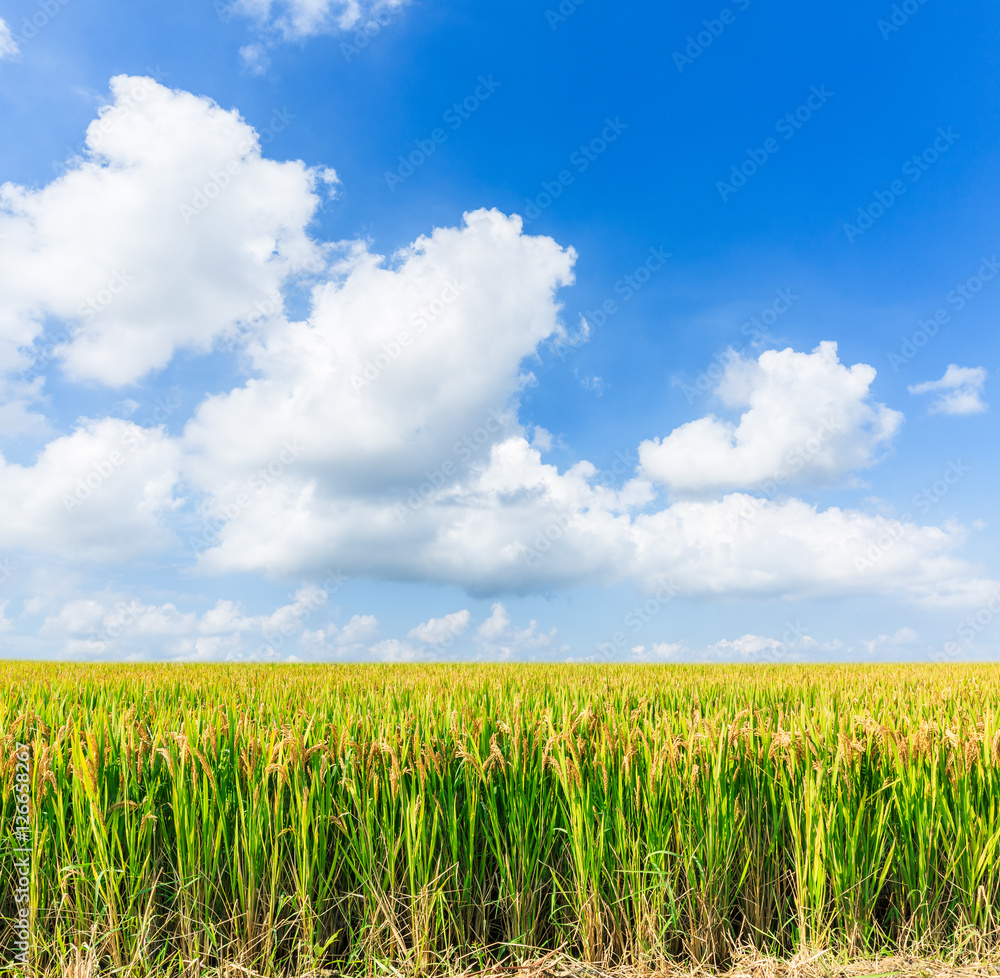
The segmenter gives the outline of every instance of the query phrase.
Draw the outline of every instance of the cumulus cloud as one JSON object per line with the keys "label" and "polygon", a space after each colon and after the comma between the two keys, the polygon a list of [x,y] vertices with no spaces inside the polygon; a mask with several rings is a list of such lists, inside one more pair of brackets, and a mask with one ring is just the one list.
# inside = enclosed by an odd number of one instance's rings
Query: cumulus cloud
{"label": "cumulus cloud", "polygon": [[509,659],[536,658],[558,651],[566,652],[569,648],[556,646],[557,630],[553,627],[547,632],[542,631],[535,620],[531,620],[526,628],[520,629],[513,625],[509,614],[501,602],[495,602],[491,608],[491,615],[478,627],[476,635],[480,655],[485,658],[494,659],[500,658]]}
{"label": "cumulus cloud", "polygon": [[223,528],[220,544],[205,553],[205,568],[266,572],[277,565],[317,574],[335,557],[352,576],[455,583],[477,593],[528,593],[592,582],[631,579],[650,590],[671,579],[679,594],[809,597],[866,593],[895,593],[930,603],[951,604],[978,600],[990,587],[955,555],[966,535],[960,526],[924,526],[837,507],[822,510],[799,499],[769,500],[743,493],[731,493],[718,500],[681,500],[659,510],[648,511],[648,486],[634,479],[618,491],[594,484],[595,468],[584,462],[564,472],[544,463],[523,437],[512,437],[493,447],[488,462],[428,495],[418,511],[401,510],[388,499],[341,495],[317,508],[317,485],[293,472],[244,517]]}
{"label": "cumulus cloud", "polygon": [[955,415],[982,413],[987,409],[987,404],[980,398],[988,375],[982,367],[966,368],[950,364],[940,379],[909,386],[908,389],[911,394],[937,393],[930,406],[930,413],[941,413]]}
{"label": "cumulus cloud", "polygon": [[907,626],[903,626],[891,635],[883,634],[872,640],[865,640],[860,643],[869,656],[877,654],[891,654],[891,650],[897,650],[895,654],[900,654],[900,650],[911,649],[919,643],[919,635],[915,630]]}
{"label": "cumulus cloud", "polygon": [[10,464],[0,454],[0,548],[42,552],[80,560],[122,560],[169,546],[173,539],[161,520],[180,504],[176,491],[180,474],[180,447],[160,428],[149,428],[118,419],[85,420],[73,433],[48,442],[33,465]]}
{"label": "cumulus cloud", "polygon": [[320,200],[315,191],[322,178],[299,161],[277,162],[262,157],[257,133],[234,111],[225,111],[209,99],[168,89],[149,78],[118,76],[111,80],[112,99],[88,127],[84,156],[71,161],[65,173],[37,191],[10,183],[0,186],[0,372],[24,367],[48,317],[65,325],[55,338],[56,354],[71,378],[117,385],[133,383],[152,370],[163,367],[179,348],[206,352],[217,338],[255,315],[255,304],[272,299],[291,276],[320,262],[318,247],[304,231]]}
{"label": "cumulus cloud", "polygon": [[466,609],[446,615],[440,618],[432,618],[410,630],[407,637],[425,644],[439,644],[456,639],[468,629],[471,619],[471,613]]}
{"label": "cumulus cloud", "polygon": [[354,614],[343,628],[331,623],[321,628],[303,631],[300,644],[307,657],[319,660],[328,659],[362,658],[367,656],[368,645],[379,633],[379,623],[376,616]]}
{"label": "cumulus cloud", "polygon": [[808,354],[789,349],[765,351],[755,360],[734,356],[727,361],[717,392],[725,407],[744,410],[737,423],[710,416],[686,423],[662,439],[645,440],[638,448],[643,471],[651,479],[678,494],[700,494],[751,488],[773,479],[789,485],[836,485],[847,474],[873,465],[902,423],[902,414],[870,399],[870,387],[877,371],[867,364],[856,364],[849,368],[839,362],[836,343],[827,341]]}
{"label": "cumulus cloud", "polygon": [[133,596],[121,594],[107,594],[68,601],[57,612],[46,616],[38,634],[71,656],[123,658],[197,660],[229,659],[263,661],[288,659],[309,617],[326,604],[326,593],[313,586],[298,589],[290,602],[267,615],[246,615],[237,601],[221,600],[204,614],[180,610],[172,603],[148,604]]}
{"label": "cumulus cloud", "polygon": [[[630,580],[653,591],[669,582],[677,594],[815,597],[881,592],[939,604],[975,603],[992,585],[956,555],[965,535],[959,525],[922,526],[850,509],[816,507],[796,498],[760,498],[745,490],[780,476],[787,487],[841,484],[877,460],[899,427],[902,416],[871,398],[874,367],[840,364],[834,342],[821,343],[811,354],[779,349],[729,362],[717,394],[740,419],[700,418],[639,446],[621,487],[608,487],[588,460],[563,469],[541,461],[553,437],[518,420],[520,392],[535,381],[529,367],[541,344],[565,336],[557,293],[573,282],[574,251],[545,236],[524,234],[520,217],[479,209],[386,257],[359,241],[334,247],[314,241],[305,229],[316,208],[318,182],[333,183],[334,173],[262,159],[254,133],[236,113],[145,79],[114,79],[114,104],[88,131],[88,156],[39,192],[5,184],[0,203],[0,339],[7,341],[7,367],[22,360],[48,316],[76,326],[57,350],[71,376],[121,385],[167,362],[179,348],[202,349],[247,318],[261,293],[269,297],[267,319],[236,337],[250,379],[234,389],[204,398],[177,439],[121,421],[89,421],[50,442],[32,465],[1,464],[0,544],[110,561],[168,546],[167,517],[182,504],[213,520],[212,544],[197,557],[203,573],[247,572],[311,580],[335,565],[349,576],[456,584],[476,594],[535,593],[581,584]],[[362,649],[369,656],[406,659],[433,641],[448,615],[372,645],[376,622],[302,628],[315,649]],[[506,656],[552,645],[553,634],[512,625],[500,604],[474,637],[484,651]],[[210,613],[195,642],[293,627],[302,616],[267,624],[226,605]],[[301,321],[287,317],[281,290],[320,255],[333,262],[314,283]],[[229,161],[239,162],[232,179],[198,209],[191,195]],[[145,439],[119,463],[108,460],[137,431]],[[87,293],[101,306],[90,318],[78,310]]]}
{"label": "cumulus cloud", "polygon": [[569,651],[569,647],[557,643],[557,629],[543,631],[534,619],[524,628],[515,626],[502,602],[492,604],[491,615],[470,631],[473,619],[471,612],[465,609],[423,622],[407,631],[405,638],[387,638],[374,641],[377,628],[366,629],[356,642],[349,641],[346,634],[355,620],[377,622],[371,615],[361,619],[356,615],[340,633],[334,625],[314,632],[303,632],[302,646],[309,658],[361,661],[406,662],[474,657],[488,659],[548,659]]}
{"label": "cumulus cloud", "polygon": [[297,40],[319,34],[350,30],[372,21],[378,26],[404,6],[407,0],[236,0],[231,10],[252,17],[261,28],[278,33],[284,40]]}
{"label": "cumulus cloud", "polygon": [[710,662],[729,662],[733,661],[764,662],[798,661],[807,653],[815,651],[819,646],[815,639],[805,633],[800,624],[788,621],[781,639],[749,632],[734,639],[721,639],[707,646],[692,649],[686,642],[656,642],[649,648],[638,646],[631,650],[634,659],[641,661]]}
{"label": "cumulus cloud", "polygon": [[[302,457],[252,510],[223,528],[216,544],[200,556],[205,572],[320,573],[334,558],[351,575],[460,584],[476,594],[520,593],[627,578],[654,589],[664,577],[677,579],[679,593],[811,596],[879,591],[930,601],[956,601],[963,587],[978,595],[985,585],[953,554],[964,538],[960,528],[916,527],[851,510],[821,510],[797,499],[767,500],[738,492],[715,499],[682,499],[655,510],[656,482],[701,492],[761,481],[788,465],[789,482],[829,484],[872,462],[899,426],[901,415],[869,399],[874,368],[839,364],[835,343],[822,343],[812,354],[770,350],[757,360],[732,363],[720,390],[728,403],[750,405],[737,426],[705,418],[709,449],[685,425],[659,442],[640,445],[638,468],[619,490],[600,485],[594,465],[584,461],[562,471],[544,463],[516,418],[518,392],[526,381],[523,364],[543,340],[561,333],[555,292],[572,280],[573,253],[548,238],[525,236],[518,218],[482,210],[466,215],[462,228],[437,229],[387,262],[360,246],[341,265],[338,279],[316,287],[309,321],[278,324],[249,347],[260,375],[243,387],[205,401],[189,424],[184,437],[189,479],[215,500],[229,499],[253,467],[264,465],[294,431]],[[859,572],[857,562],[884,538],[893,539],[891,553]]]}
{"label": "cumulus cloud", "polygon": [[0,18],[0,60],[13,57],[19,54],[19,48],[12,34],[8,25],[3,18]]}
{"label": "cumulus cloud", "polygon": [[239,50],[240,61],[249,72],[254,75],[264,75],[269,65],[269,59],[265,50],[261,44],[254,43],[243,46]]}
{"label": "cumulus cloud", "polygon": [[810,636],[803,636],[792,642],[749,633],[732,640],[722,639],[708,647],[705,657],[710,659],[770,662],[799,658],[802,652],[816,647],[817,643]]}

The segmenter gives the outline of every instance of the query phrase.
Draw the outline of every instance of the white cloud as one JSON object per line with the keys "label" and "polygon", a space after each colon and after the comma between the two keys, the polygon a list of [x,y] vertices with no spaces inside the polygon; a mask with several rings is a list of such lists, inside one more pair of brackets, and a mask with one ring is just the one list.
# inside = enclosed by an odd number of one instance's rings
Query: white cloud
{"label": "white cloud", "polygon": [[296,40],[318,34],[345,31],[371,24],[370,32],[380,29],[408,0],[236,0],[231,10],[250,16],[262,28],[279,33],[286,40]]}
{"label": "white cloud", "polygon": [[296,592],[291,601],[268,615],[245,616],[238,602],[222,600],[202,615],[181,611],[172,602],[156,605],[146,604],[134,596],[110,593],[68,601],[55,613],[46,615],[38,634],[65,654],[82,657],[192,660],[249,659],[260,661],[288,659],[307,620],[324,606],[327,595],[319,588],[303,587]]}
{"label": "white cloud", "polygon": [[317,574],[335,557],[349,575],[458,584],[481,594],[511,591],[524,593],[585,583],[631,579],[650,589],[671,578],[682,595],[778,596],[797,599],[866,593],[894,594],[933,604],[976,603],[991,586],[953,554],[965,540],[963,528],[924,526],[837,507],[822,510],[798,499],[776,501],[736,492],[717,500],[682,500],[657,511],[642,511],[650,498],[647,485],[633,479],[619,491],[593,484],[594,467],[584,462],[565,472],[545,463],[522,437],[514,436],[493,447],[488,463],[472,469],[428,496],[419,508],[401,520],[392,496],[340,494],[320,504],[316,476],[302,477],[308,462],[221,533],[221,544],[206,553],[205,569],[262,571],[276,567]]}
{"label": "white cloud", "polygon": [[147,428],[119,419],[85,420],[71,435],[59,437],[46,445],[32,466],[8,463],[0,455],[0,548],[39,551],[75,560],[123,560],[170,545],[173,536],[164,529],[161,518],[178,507],[179,446],[159,428]]}
{"label": "white cloud", "polygon": [[[839,363],[835,343],[823,343],[810,354],[777,349],[728,364],[718,393],[725,406],[744,409],[738,423],[703,417],[639,447],[637,468],[619,489],[608,488],[588,460],[562,470],[540,459],[552,437],[534,428],[534,448],[517,416],[520,391],[535,380],[527,367],[541,344],[564,335],[557,292],[573,282],[574,252],[543,236],[523,234],[521,218],[486,209],[467,213],[461,226],[437,228],[386,260],[360,242],[339,245],[339,259],[313,289],[303,321],[287,321],[279,289],[307,262],[334,249],[313,241],[304,230],[318,203],[313,187],[337,180],[333,172],[262,159],[247,123],[211,102],[141,79],[113,80],[117,108],[107,127],[90,126],[91,155],[39,192],[5,185],[0,196],[0,337],[7,338],[7,367],[17,362],[48,316],[73,319],[82,293],[101,287],[105,257],[132,280],[62,350],[70,374],[123,384],[168,361],[178,348],[201,348],[232,328],[262,290],[277,297],[267,320],[238,340],[253,376],[239,388],[205,398],[178,439],[122,421],[89,421],[49,443],[29,467],[0,462],[0,546],[41,550],[79,559],[118,560],[171,545],[166,518],[189,498],[207,514],[233,512],[197,564],[204,573],[246,572],[308,579],[338,565],[349,576],[456,584],[478,594],[545,592],[557,587],[630,580],[650,590],[673,578],[678,595],[818,597],[879,593],[944,605],[975,603],[993,586],[956,555],[965,533],[959,525],[921,526],[853,510],[728,491],[787,474],[786,486],[836,484],[873,463],[900,425],[901,415],[870,398],[874,367]],[[229,648],[235,635],[299,625],[294,608],[268,624],[225,604],[209,613],[193,642]],[[372,626],[306,628],[315,649],[354,649],[400,659],[419,654],[417,647],[391,638],[370,647]],[[513,627],[500,604],[473,640],[501,655],[552,646],[553,634]],[[240,175],[188,224],[180,217],[178,200],[239,153]],[[136,430],[147,440],[103,477],[109,454]],[[67,506],[76,479],[98,481],[92,495]],[[410,637],[422,644],[435,623],[425,622]],[[658,499],[659,484],[674,494],[667,504]]]}
{"label": "white cloud", "polygon": [[487,641],[497,638],[508,630],[511,622],[509,614],[501,602],[497,602],[492,605],[491,616],[482,623],[477,631],[480,638]]}
{"label": "white cloud", "polygon": [[551,450],[554,443],[554,439],[552,433],[540,426],[534,426],[531,441],[531,447],[541,452],[546,452]]}
{"label": "white cloud", "polygon": [[836,342],[822,342],[810,355],[789,349],[764,351],[756,361],[734,356],[727,361],[717,392],[727,408],[746,408],[737,424],[710,416],[684,424],[662,439],[645,440],[638,448],[643,471],[652,480],[679,494],[700,494],[751,488],[774,479],[784,485],[835,485],[849,473],[876,463],[878,452],[888,444],[902,422],[902,414],[870,400],[870,386],[877,373],[873,367],[860,363],[848,368],[839,362]]}
{"label": "white cloud", "polygon": [[361,615],[355,614],[341,630],[338,636],[339,643],[343,645],[352,645],[364,642],[374,638],[378,630],[378,619],[372,615]]}
{"label": "white cloud", "polygon": [[941,379],[908,386],[909,393],[916,395],[934,392],[941,392],[932,402],[929,412],[956,415],[980,413],[987,409],[987,404],[982,400],[981,395],[988,374],[983,367],[965,368],[950,363]]}
{"label": "white cloud", "polygon": [[535,658],[547,653],[568,651],[568,646],[556,647],[557,631],[555,627],[546,632],[541,631],[536,621],[532,619],[526,628],[519,629],[512,625],[509,614],[501,602],[497,602],[492,605],[490,618],[486,619],[477,630],[476,635],[479,652],[482,657],[492,659]]}
{"label": "white cloud", "polygon": [[19,48],[12,34],[8,25],[3,18],[0,18],[0,60],[13,57],[19,54]]}
{"label": "white cloud", "polygon": [[805,634],[798,625],[789,622],[781,639],[750,633],[745,634],[734,639],[721,639],[705,647],[692,648],[685,642],[655,642],[649,650],[641,645],[631,650],[635,659],[642,661],[730,662],[735,661],[766,662],[795,661],[802,659],[804,654],[818,648],[818,643],[811,637]]}
{"label": "white cloud", "polygon": [[415,627],[408,632],[407,637],[426,644],[435,645],[445,642],[451,642],[460,636],[468,629],[471,619],[471,614],[467,609],[446,615],[441,618],[432,618],[428,621]]}
{"label": "white cloud", "polygon": [[774,662],[801,659],[802,653],[816,648],[817,642],[808,635],[797,636],[793,639],[784,638],[780,640],[775,638],[749,633],[732,640],[721,639],[707,648],[704,658],[727,661],[736,660],[763,662]]}
{"label": "white cloud", "polygon": [[277,162],[262,158],[257,133],[234,111],[225,111],[208,99],[167,89],[151,79],[117,76],[111,80],[112,101],[88,127],[86,155],[73,161],[66,172],[38,191],[8,183],[0,187],[0,371],[23,368],[48,316],[69,325],[57,339],[59,357],[70,377],[116,385],[133,383],[149,371],[163,367],[177,349],[208,350],[217,338],[255,314],[255,304],[276,295],[290,276],[318,262],[319,250],[303,230],[320,202],[314,190],[320,176],[300,162]]}
{"label": "white cloud", "polygon": [[415,661],[426,657],[423,650],[398,639],[385,639],[372,646],[368,651],[370,658],[376,661],[393,662],[404,662]]}
{"label": "white cloud", "polygon": [[254,43],[243,46],[239,50],[240,61],[251,74],[258,75],[265,74],[270,62],[265,50],[261,44]]}
{"label": "white cloud", "polygon": [[919,635],[915,630],[907,626],[902,626],[893,635],[881,634],[876,639],[861,641],[861,646],[865,648],[868,654],[872,655],[890,649],[904,649],[911,648],[919,643]]}
{"label": "white cloud", "polygon": [[[653,656],[666,659],[674,658],[680,655],[685,648],[683,643],[673,643],[662,642],[658,643],[654,643],[651,650]],[[638,649],[634,649],[633,652],[640,652],[645,651],[641,645]]]}
{"label": "white cloud", "polygon": [[373,615],[355,615],[340,629],[334,624],[329,624],[320,629],[303,631],[301,645],[306,654],[313,659],[345,658],[350,659],[367,658],[369,651],[368,643],[377,636],[379,629],[378,619]]}
{"label": "white cloud", "polygon": [[[405,540],[427,532],[402,518],[401,507],[427,478],[448,487],[510,432],[522,432],[510,403],[528,379],[521,365],[542,341],[560,329],[554,291],[572,280],[573,253],[547,238],[522,235],[520,218],[507,218],[493,210],[466,214],[463,228],[440,228],[395,256],[392,266],[360,245],[336,271],[338,278],[315,289],[309,321],[277,324],[248,347],[259,376],[228,394],[207,398],[187,427],[184,439],[191,482],[221,500],[239,488],[254,471],[269,464],[290,438],[301,444],[302,457],[261,504],[222,532],[222,544],[202,555],[205,570],[245,567],[266,556],[275,571],[324,560],[334,548],[353,561],[383,560],[380,550],[366,557],[372,533],[393,540],[404,562]],[[285,544],[275,534],[274,518],[284,513]]]}

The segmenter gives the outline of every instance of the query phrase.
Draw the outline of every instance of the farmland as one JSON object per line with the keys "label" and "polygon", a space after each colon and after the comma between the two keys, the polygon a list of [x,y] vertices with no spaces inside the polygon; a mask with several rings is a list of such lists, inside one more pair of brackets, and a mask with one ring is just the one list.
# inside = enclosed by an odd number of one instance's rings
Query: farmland
{"label": "farmland", "polygon": [[[989,954],[997,945],[996,901],[1000,887],[1000,670],[989,666],[103,666],[7,663],[1,667],[0,735],[4,737],[0,855],[3,964],[16,957],[18,861],[30,860],[29,958],[36,973],[54,973],[86,957],[103,973],[170,974],[235,965],[261,974],[425,972],[511,963],[561,947],[581,961],[649,966],[691,961],[723,966],[740,945],[783,957],[813,947],[851,956],[886,951]],[[16,819],[27,794],[27,827]]]}

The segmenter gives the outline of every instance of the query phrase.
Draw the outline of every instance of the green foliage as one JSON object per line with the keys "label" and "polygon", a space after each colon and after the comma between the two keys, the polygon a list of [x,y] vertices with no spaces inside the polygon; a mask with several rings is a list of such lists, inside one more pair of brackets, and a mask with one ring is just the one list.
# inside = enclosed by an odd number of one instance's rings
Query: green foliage
{"label": "green foliage", "polygon": [[563,947],[587,961],[647,965],[675,959],[722,964],[735,944],[752,944],[770,954],[833,946],[851,953],[996,947],[1000,876],[1000,671],[993,667],[311,666],[84,666],[9,664],[2,666],[0,856],[0,953],[13,960],[15,755],[20,742],[30,751],[32,879],[32,962],[36,973],[56,972],[85,957],[105,972],[178,975],[229,964],[263,973],[432,971],[446,963],[481,967]]}

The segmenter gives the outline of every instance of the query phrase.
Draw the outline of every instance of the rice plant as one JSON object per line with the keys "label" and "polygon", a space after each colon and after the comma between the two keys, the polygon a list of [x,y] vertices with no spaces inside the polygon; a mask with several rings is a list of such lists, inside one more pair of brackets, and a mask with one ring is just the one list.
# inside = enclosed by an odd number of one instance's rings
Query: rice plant
{"label": "rice plant", "polygon": [[[848,954],[883,952],[986,953],[997,947],[1000,876],[1000,672],[991,666],[767,667],[541,666],[93,666],[10,663],[0,667],[6,693],[0,705],[3,754],[0,820],[0,954],[14,962],[18,904],[16,859],[30,855],[30,972],[53,975],[84,959],[101,974],[179,974],[234,967],[262,974],[369,974],[388,968],[416,975],[518,962],[558,947],[589,963],[649,965],[683,960],[722,966],[735,947],[751,945],[773,955],[827,947]],[[18,757],[29,756],[30,832],[16,832]]]}

